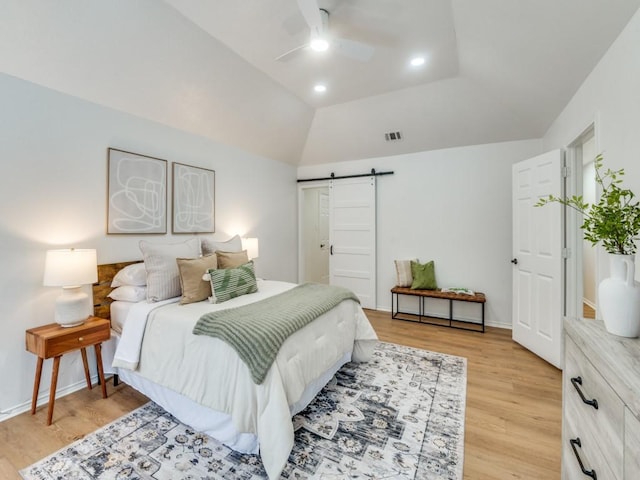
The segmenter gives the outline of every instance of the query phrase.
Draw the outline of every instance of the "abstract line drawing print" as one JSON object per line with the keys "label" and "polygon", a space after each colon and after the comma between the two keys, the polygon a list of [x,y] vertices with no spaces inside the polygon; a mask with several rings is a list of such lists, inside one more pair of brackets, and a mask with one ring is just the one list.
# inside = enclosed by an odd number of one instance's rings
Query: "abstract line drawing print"
{"label": "abstract line drawing print", "polygon": [[215,172],[211,170],[177,163],[173,163],[173,216],[172,229],[173,233],[211,233],[215,231]]}
{"label": "abstract line drawing print", "polygon": [[166,233],[166,203],[167,162],[164,160],[109,148],[108,229],[107,234],[145,234]]}

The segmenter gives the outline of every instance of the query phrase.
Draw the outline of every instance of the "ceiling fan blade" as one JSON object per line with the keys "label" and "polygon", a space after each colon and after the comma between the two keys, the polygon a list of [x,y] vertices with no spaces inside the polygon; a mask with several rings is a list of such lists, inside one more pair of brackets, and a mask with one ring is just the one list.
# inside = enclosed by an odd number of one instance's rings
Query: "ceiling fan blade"
{"label": "ceiling fan blade", "polygon": [[320,35],[323,31],[323,23],[321,15],[319,6],[316,0],[297,0],[298,5],[301,12],[306,22],[309,26],[312,32],[315,32],[315,34]]}
{"label": "ceiling fan blade", "polygon": [[305,49],[310,45],[306,44],[303,44],[288,51],[282,54],[275,58],[276,61],[287,61],[293,59],[297,54],[298,53]]}
{"label": "ceiling fan blade", "polygon": [[363,62],[368,62],[372,57],[376,49],[370,45],[357,41],[346,39],[335,39],[333,42],[333,46],[336,50],[336,51],[344,56]]}

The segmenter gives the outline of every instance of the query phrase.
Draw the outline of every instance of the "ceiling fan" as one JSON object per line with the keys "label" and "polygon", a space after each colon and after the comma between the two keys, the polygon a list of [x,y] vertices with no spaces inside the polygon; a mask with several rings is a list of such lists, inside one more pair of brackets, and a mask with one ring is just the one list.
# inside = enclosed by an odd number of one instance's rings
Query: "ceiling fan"
{"label": "ceiling fan", "polygon": [[331,49],[342,55],[362,62],[366,62],[370,60],[375,50],[371,45],[352,40],[332,37],[328,29],[329,17],[329,12],[325,9],[320,8],[316,0],[297,0],[298,5],[303,16],[310,29],[310,38],[309,42],[294,48],[276,57],[276,61],[282,61],[289,60],[295,53],[308,48],[317,51],[325,51]]}

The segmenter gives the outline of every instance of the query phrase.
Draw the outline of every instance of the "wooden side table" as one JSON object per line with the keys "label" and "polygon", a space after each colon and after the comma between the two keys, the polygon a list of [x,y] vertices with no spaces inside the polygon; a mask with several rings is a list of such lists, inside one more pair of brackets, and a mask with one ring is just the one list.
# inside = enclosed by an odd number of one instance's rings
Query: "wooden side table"
{"label": "wooden side table", "polygon": [[93,345],[95,350],[99,379],[102,389],[103,398],[107,397],[101,353],[101,343],[110,338],[110,324],[109,320],[94,317],[90,317],[83,325],[65,328],[55,323],[26,330],[26,350],[38,356],[32,400],[31,413],[35,414],[43,363],[44,359],[53,358],[53,365],[48,408],[47,425],[51,425],[54,405],[60,359],[63,354],[80,349],[84,366],[85,376],[88,388],[92,389],[86,351],[86,347]]}

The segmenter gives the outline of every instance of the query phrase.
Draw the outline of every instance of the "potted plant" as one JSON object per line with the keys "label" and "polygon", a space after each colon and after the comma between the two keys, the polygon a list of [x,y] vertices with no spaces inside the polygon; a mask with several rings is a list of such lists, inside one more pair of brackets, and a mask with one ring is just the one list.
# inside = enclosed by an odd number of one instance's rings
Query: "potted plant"
{"label": "potted plant", "polygon": [[637,337],[640,333],[640,287],[634,282],[635,266],[636,240],[640,232],[640,204],[631,190],[622,188],[623,169],[614,171],[608,168],[603,173],[603,155],[599,154],[595,159],[596,182],[601,188],[601,195],[599,201],[593,204],[585,203],[582,196],[576,196],[561,198],[551,195],[538,201],[534,206],[538,207],[553,202],[558,202],[583,214],[583,222],[581,226],[585,239],[595,245],[601,243],[610,256],[610,277],[603,280],[600,284],[598,290],[602,317],[609,332],[626,337]]}

